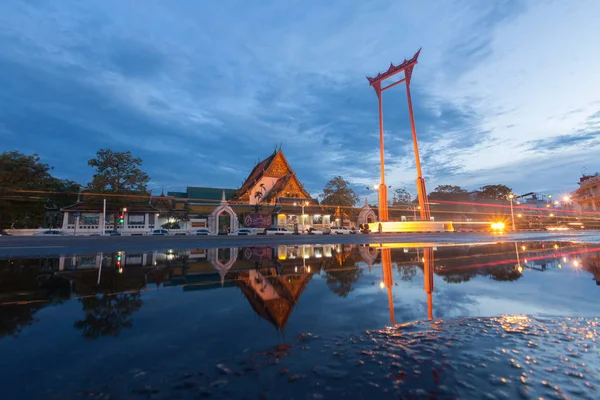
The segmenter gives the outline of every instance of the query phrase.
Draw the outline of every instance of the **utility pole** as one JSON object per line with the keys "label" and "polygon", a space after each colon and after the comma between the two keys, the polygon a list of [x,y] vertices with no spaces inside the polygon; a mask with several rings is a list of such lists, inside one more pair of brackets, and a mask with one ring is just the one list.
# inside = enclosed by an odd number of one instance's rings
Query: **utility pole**
{"label": "utility pole", "polygon": [[101,234],[104,235],[105,231],[106,219],[106,199],[103,199],[103,214],[101,230]]}
{"label": "utility pole", "polygon": [[508,198],[510,202],[511,215],[512,225],[512,230],[515,231],[515,224],[513,206],[513,201],[515,197],[514,194],[510,194],[509,193]]}

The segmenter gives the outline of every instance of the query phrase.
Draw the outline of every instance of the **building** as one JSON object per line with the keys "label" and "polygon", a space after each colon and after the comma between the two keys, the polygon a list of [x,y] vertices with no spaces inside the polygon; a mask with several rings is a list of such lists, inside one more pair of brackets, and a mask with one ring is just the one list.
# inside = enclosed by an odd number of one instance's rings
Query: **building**
{"label": "building", "polygon": [[[63,208],[63,230],[70,233],[82,234],[100,232],[103,222],[106,230],[118,229],[125,234],[142,234],[151,230],[165,227],[177,231],[184,231],[195,228],[206,228],[215,233],[233,232],[241,227],[262,228],[273,226],[304,230],[311,226],[318,229],[336,225],[353,225],[348,214],[341,212],[334,207],[324,207],[308,193],[291,167],[281,149],[277,149],[269,156],[255,165],[239,189],[202,187],[188,187],[183,192],[170,192],[153,197],[151,193],[133,198],[117,199],[108,197],[106,221],[103,221],[102,202],[92,198],[84,199],[71,206]],[[121,215],[124,222],[119,222]]]}
{"label": "building", "polygon": [[[116,201],[114,197],[107,197],[106,215],[103,211],[103,201],[95,197],[90,197],[83,194],[83,199],[78,200],[76,204],[62,208],[63,218],[62,231],[74,234],[96,234],[100,232],[103,223],[105,230],[120,230],[132,234],[142,234],[150,230],[159,228],[164,224],[174,220],[171,212],[172,202],[163,195],[156,197],[149,192],[146,196],[133,196],[125,198],[120,197]],[[121,215],[124,221],[120,223]]]}
{"label": "building", "polygon": [[585,175],[580,178],[579,184],[579,188],[570,194],[570,199],[576,205],[583,210],[589,210],[596,211],[600,209],[600,175],[597,173],[593,175]]}
{"label": "building", "polygon": [[292,229],[296,226],[301,230],[311,226],[318,228],[328,227],[332,224],[330,213],[311,197],[294,172],[281,149],[279,149],[255,165],[239,189],[228,189],[200,187],[188,187],[185,192],[168,192],[166,196],[172,199],[175,212],[186,209],[191,227],[206,227],[213,231],[221,231],[227,228],[232,231],[239,227],[264,228],[271,226],[284,227]]}

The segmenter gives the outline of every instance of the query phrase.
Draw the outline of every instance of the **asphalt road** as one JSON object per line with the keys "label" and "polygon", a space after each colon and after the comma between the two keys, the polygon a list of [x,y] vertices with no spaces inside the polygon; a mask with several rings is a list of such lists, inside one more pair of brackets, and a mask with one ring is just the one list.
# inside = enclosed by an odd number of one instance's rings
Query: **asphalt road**
{"label": "asphalt road", "polygon": [[88,236],[74,237],[5,236],[0,236],[0,258],[51,256],[74,254],[87,254],[99,252],[129,251],[180,250],[255,246],[313,244],[326,244],[403,243],[409,247],[432,245],[444,245],[527,240],[549,240],[595,242],[600,242],[600,231],[581,231],[579,232],[563,233],[530,232],[510,234],[460,233],[421,233],[383,234],[332,235],[246,236],[134,236],[112,237],[92,237]]}

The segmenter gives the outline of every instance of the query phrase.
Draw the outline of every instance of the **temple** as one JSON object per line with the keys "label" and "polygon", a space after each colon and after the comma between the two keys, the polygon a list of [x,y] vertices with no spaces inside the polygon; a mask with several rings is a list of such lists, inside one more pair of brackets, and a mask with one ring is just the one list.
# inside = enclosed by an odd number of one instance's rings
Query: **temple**
{"label": "temple", "polygon": [[[349,215],[339,210],[324,207],[306,190],[289,163],[281,149],[276,149],[271,155],[256,164],[238,189],[228,188],[188,187],[182,192],[170,192],[153,197],[151,193],[130,199],[121,199],[107,198],[107,220],[103,222],[102,203],[97,199],[88,200],[83,192],[83,199],[76,204],[63,209],[63,230],[71,233],[98,232],[104,222],[105,230],[117,229],[126,234],[142,234],[150,230],[163,228],[183,231],[195,228],[208,228],[212,233],[232,232],[241,227],[261,229],[272,226],[303,230],[312,227],[320,229],[335,225],[351,224]],[[117,221],[121,215],[123,222],[119,225]]]}

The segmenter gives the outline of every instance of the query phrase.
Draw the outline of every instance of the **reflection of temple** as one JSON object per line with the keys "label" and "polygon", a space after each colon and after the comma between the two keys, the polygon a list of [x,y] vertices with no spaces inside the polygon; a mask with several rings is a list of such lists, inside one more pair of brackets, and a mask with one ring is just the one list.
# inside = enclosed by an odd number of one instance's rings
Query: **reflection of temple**
{"label": "reflection of temple", "polygon": [[298,273],[286,270],[289,267],[284,267],[283,274],[278,274],[277,268],[270,268],[246,271],[238,273],[235,283],[242,291],[248,300],[253,309],[259,316],[272,324],[279,330],[283,330],[300,296],[313,276],[309,273]]}
{"label": "reflection of temple", "polygon": [[593,275],[593,278],[596,283],[596,285],[600,286],[600,255],[597,253],[588,253],[583,259],[582,268]]}

